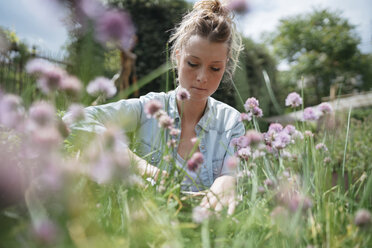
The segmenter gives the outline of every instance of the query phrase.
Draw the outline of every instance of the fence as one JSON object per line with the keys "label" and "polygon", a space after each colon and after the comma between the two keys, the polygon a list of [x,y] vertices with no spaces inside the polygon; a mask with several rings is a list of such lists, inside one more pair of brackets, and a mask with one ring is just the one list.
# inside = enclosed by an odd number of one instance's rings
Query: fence
{"label": "fence", "polygon": [[18,52],[14,51],[10,51],[6,53],[0,53],[0,89],[8,93],[11,93],[23,96],[25,93],[32,98],[39,94],[35,84],[35,78],[26,73],[25,69],[25,65],[28,59],[33,57],[38,58],[42,58],[48,60],[53,63],[58,64],[62,66],[66,66],[68,64],[62,60],[58,58],[54,58],[46,55],[39,54],[28,56],[21,56]]}

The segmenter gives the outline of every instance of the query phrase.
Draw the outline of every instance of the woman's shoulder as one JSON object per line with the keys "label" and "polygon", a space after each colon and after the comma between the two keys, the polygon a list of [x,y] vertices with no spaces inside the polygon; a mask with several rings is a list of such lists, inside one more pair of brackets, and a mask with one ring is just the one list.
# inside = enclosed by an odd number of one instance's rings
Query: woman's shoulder
{"label": "woman's shoulder", "polygon": [[214,126],[219,129],[223,129],[228,130],[234,128],[240,120],[240,112],[231,106],[227,104],[215,99],[211,97],[209,99],[209,107],[213,117],[216,120],[214,121],[215,125]]}

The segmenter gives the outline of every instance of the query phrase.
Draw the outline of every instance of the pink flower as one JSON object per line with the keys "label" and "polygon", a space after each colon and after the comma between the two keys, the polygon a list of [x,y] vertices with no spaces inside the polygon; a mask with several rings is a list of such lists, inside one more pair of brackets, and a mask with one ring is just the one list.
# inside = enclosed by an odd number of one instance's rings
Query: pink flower
{"label": "pink flower", "polygon": [[290,135],[294,134],[296,132],[296,128],[292,125],[289,124],[285,126],[284,131],[288,133]]}
{"label": "pink flower", "polygon": [[69,107],[68,112],[68,124],[72,124],[72,123],[80,121],[85,119],[85,113],[83,105],[79,104],[73,104]]}
{"label": "pink flower", "polygon": [[24,110],[22,104],[22,99],[18,96],[10,94],[9,94],[2,96],[0,99],[0,124],[1,124],[8,128],[17,129],[21,128],[24,117]]}
{"label": "pink flower", "polygon": [[306,137],[312,137],[315,135],[309,130],[305,130],[304,135]]}
{"label": "pink flower", "polygon": [[187,166],[190,171],[196,171],[201,164],[203,164],[204,160],[203,154],[199,152],[195,152],[192,156],[187,162]]}
{"label": "pink flower", "polygon": [[279,123],[271,123],[269,127],[269,130],[272,130],[276,132],[277,133],[281,132],[283,130],[283,126]]}
{"label": "pink flower", "polygon": [[372,222],[371,214],[368,210],[364,209],[359,209],[356,213],[354,221],[355,225],[361,227],[365,227],[369,226]]}
{"label": "pink flower", "polygon": [[318,120],[319,116],[315,110],[311,107],[308,107],[304,109],[303,116],[304,120],[308,121],[317,120]]}
{"label": "pink flower", "polygon": [[254,130],[248,130],[245,135],[245,136],[248,140],[248,144],[251,145],[256,145],[260,143],[263,139],[263,138],[262,134]]}
{"label": "pink flower", "polygon": [[40,75],[44,74],[44,72],[49,70],[49,69],[53,68],[54,65],[48,61],[43,59],[35,58],[37,59],[32,59],[28,61],[25,68],[27,73],[36,75]]}
{"label": "pink flower", "polygon": [[254,109],[254,108],[259,106],[259,102],[256,98],[252,97],[247,99],[245,104],[244,105],[245,108],[247,112]]}
{"label": "pink flower", "polygon": [[166,129],[166,128],[170,129],[172,126],[174,122],[174,120],[172,118],[167,115],[161,115],[159,119],[158,118],[159,127]]}
{"label": "pink flower", "polygon": [[78,7],[81,12],[86,16],[92,19],[94,19],[98,18],[104,13],[105,9],[103,5],[98,1],[94,0],[81,0],[79,1],[78,2]]}
{"label": "pink flower", "polygon": [[291,92],[293,93],[290,93],[287,97],[285,101],[285,104],[286,106],[297,107],[301,105],[302,105],[303,101],[299,94],[295,92]]}
{"label": "pink flower", "polygon": [[177,145],[177,140],[173,139],[171,139],[167,142],[167,146],[169,147],[173,147],[174,149]]}
{"label": "pink flower", "polygon": [[228,9],[235,12],[239,14],[243,14],[249,11],[249,7],[247,1],[248,0],[230,0],[227,6]]}
{"label": "pink flower", "polygon": [[328,151],[328,150],[327,146],[323,143],[319,143],[315,146],[316,150],[319,150]]}
{"label": "pink flower", "polygon": [[176,95],[178,100],[180,101],[189,100],[190,98],[190,94],[187,90],[187,89],[180,87],[177,91],[177,95]]}
{"label": "pink flower", "polygon": [[171,136],[177,136],[182,132],[180,130],[175,128],[171,128],[170,133]]}
{"label": "pink flower", "polygon": [[274,138],[276,139],[272,142],[272,146],[276,149],[284,149],[289,143],[290,145],[291,139],[290,135],[289,135],[285,132],[281,132]]}
{"label": "pink flower", "polygon": [[257,117],[262,117],[263,116],[263,112],[262,109],[261,109],[258,107],[254,107],[252,110],[252,114]]}
{"label": "pink flower", "polygon": [[73,76],[66,76],[66,77],[62,79],[60,89],[64,91],[68,94],[74,96],[78,95],[81,91],[82,89],[82,85],[79,79]]}
{"label": "pink flower", "polygon": [[238,165],[240,160],[236,157],[234,156],[232,156],[228,158],[226,164],[229,169],[235,169]]}
{"label": "pink flower", "polygon": [[30,108],[29,113],[30,119],[40,126],[44,126],[49,125],[53,123],[55,119],[55,107],[50,104],[46,102],[41,101],[41,102],[34,102]]}
{"label": "pink flower", "polygon": [[252,119],[252,113],[250,112],[246,113],[241,113],[240,116],[239,121],[244,121],[242,120],[251,121]]}
{"label": "pink flower", "polygon": [[147,117],[147,118],[151,118],[151,117],[155,116],[156,113],[160,110],[161,110],[162,106],[161,102],[157,100],[154,99],[147,102],[144,107],[144,111]]}
{"label": "pink flower", "polygon": [[117,90],[113,82],[110,80],[106,78],[102,77],[98,77],[96,78],[88,84],[87,89],[86,89],[88,93],[89,94],[93,96],[97,96],[101,94],[104,95],[105,98],[109,98],[115,95]]}
{"label": "pink flower", "polygon": [[49,245],[56,244],[59,233],[58,235],[58,229],[55,223],[48,219],[44,219],[46,220],[41,220],[37,221],[37,222],[33,228],[33,234],[38,241],[49,246]]}
{"label": "pink flower", "polygon": [[194,138],[190,138],[192,139],[190,140],[193,145],[197,144],[199,141],[200,140],[196,137],[192,137]]}
{"label": "pink flower", "polygon": [[38,86],[41,90],[43,93],[47,94],[60,88],[62,84],[62,80],[67,76],[67,73],[62,69],[58,67],[53,65],[54,66],[49,67],[43,71],[44,72],[40,75],[38,81],[37,79]]}
{"label": "pink flower", "polygon": [[96,21],[96,39],[104,45],[108,42],[118,45],[121,49],[126,50],[130,49],[133,45],[134,41],[135,29],[128,13],[120,11],[114,10],[106,10]]}
{"label": "pink flower", "polygon": [[318,110],[324,114],[332,113],[333,109],[331,105],[328,103],[321,103],[318,107],[317,106]]}
{"label": "pink flower", "polygon": [[238,150],[237,154],[241,159],[248,160],[249,158],[249,156],[250,158],[252,154],[251,153],[251,148],[249,147],[244,147],[246,148],[242,148]]}

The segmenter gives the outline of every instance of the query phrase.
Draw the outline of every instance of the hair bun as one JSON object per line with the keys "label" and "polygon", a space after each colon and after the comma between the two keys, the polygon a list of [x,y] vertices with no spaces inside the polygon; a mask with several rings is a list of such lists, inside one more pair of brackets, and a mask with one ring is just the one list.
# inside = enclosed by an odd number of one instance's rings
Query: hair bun
{"label": "hair bun", "polygon": [[230,10],[224,6],[222,4],[219,0],[200,0],[195,3],[193,7],[194,10],[200,10],[202,11],[209,12],[209,14],[215,14],[220,15],[227,16],[230,14]]}

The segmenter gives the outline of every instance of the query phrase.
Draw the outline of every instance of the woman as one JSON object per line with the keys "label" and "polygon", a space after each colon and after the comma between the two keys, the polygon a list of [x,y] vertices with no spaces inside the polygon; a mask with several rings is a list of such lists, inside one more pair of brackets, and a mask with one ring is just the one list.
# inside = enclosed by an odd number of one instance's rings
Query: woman
{"label": "woman", "polygon": [[[161,142],[164,142],[164,137],[160,137],[161,133],[169,137],[167,132],[162,132],[155,118],[147,118],[149,105],[160,102],[167,114],[174,122],[174,128],[182,131],[174,136],[176,143],[173,156],[178,167],[183,167],[188,174],[183,183],[184,190],[198,191],[211,187],[202,201],[202,207],[219,210],[228,205],[228,213],[233,213],[235,206],[235,184],[234,171],[227,166],[229,157],[235,152],[229,142],[234,138],[244,135],[244,126],[239,120],[240,113],[229,106],[210,97],[218,88],[224,74],[231,76],[236,66],[240,48],[240,40],[235,30],[230,11],[217,0],[206,0],[195,3],[193,10],[185,16],[169,40],[172,44],[171,58],[176,67],[178,74],[179,87],[174,91],[166,93],[150,93],[137,99],[122,100],[114,103],[86,108],[87,120],[70,126],[73,131],[88,131],[99,132],[105,130],[104,122],[114,120],[120,123],[126,132],[135,132],[140,144],[138,149],[133,152],[123,147],[136,161],[140,172],[143,176],[158,178],[160,170],[157,166],[163,159],[163,152]],[[203,161],[197,170],[193,171],[188,169],[184,166],[191,155],[195,150],[203,155]],[[185,89],[188,93],[186,99],[176,96]],[[194,146],[195,137],[200,141]],[[146,160],[140,157],[148,158],[150,154],[150,158]],[[163,170],[163,175],[168,174]]]}

